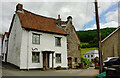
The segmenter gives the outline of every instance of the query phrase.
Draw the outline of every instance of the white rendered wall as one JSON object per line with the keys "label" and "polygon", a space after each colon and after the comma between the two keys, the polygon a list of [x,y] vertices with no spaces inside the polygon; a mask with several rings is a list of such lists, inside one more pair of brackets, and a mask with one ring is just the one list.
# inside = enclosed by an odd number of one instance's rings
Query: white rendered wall
{"label": "white rendered wall", "polygon": [[15,66],[20,66],[20,57],[21,45],[22,31],[21,25],[19,20],[18,15],[15,15],[15,20],[14,18],[13,26],[10,33],[8,45],[8,50],[7,61],[11,63],[17,65]]}
{"label": "white rendered wall", "polygon": [[2,42],[1,37],[0,35],[0,54],[1,56],[2,48],[2,44],[1,46]]}
{"label": "white rendered wall", "polygon": [[5,42],[7,40],[7,36],[5,34],[3,42],[2,55],[4,56],[2,61],[5,61],[5,56],[7,48],[7,46]]}
{"label": "white rendered wall", "polygon": [[[57,67],[59,65],[64,68],[67,68],[67,45],[66,36],[60,35],[51,34],[47,33],[40,32],[30,31],[23,30],[22,39],[21,51],[20,58],[21,56],[20,61],[20,69],[24,69],[39,68],[43,68],[43,58],[42,51],[55,51],[54,56],[54,58],[56,53],[60,53],[61,55],[61,63],[55,63],[55,57],[54,60],[54,67]],[[32,63],[32,47],[33,49],[35,48],[39,49],[33,52],[40,52],[40,63]],[[42,34],[40,36],[40,44],[32,44],[32,33]],[[61,40],[61,47],[59,47],[55,46],[55,37],[62,37]],[[51,68],[52,66],[52,54],[50,54],[50,62],[49,64]],[[28,60],[27,59],[28,57]],[[28,65],[27,63],[28,62]]]}
{"label": "white rendered wall", "polygon": [[[90,60],[90,62],[92,58],[93,60],[95,57],[99,57],[99,55],[97,54],[92,54],[94,53],[90,54],[83,55],[84,59],[86,55],[86,58]],[[93,57],[90,56],[93,55]],[[89,55],[89,58],[88,56]]]}

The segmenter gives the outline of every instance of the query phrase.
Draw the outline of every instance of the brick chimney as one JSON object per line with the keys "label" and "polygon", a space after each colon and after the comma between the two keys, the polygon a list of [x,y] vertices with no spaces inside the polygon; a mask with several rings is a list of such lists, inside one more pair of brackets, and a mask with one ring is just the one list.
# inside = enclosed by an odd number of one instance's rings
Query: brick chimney
{"label": "brick chimney", "polygon": [[18,3],[16,7],[16,13],[18,10],[21,11],[23,10],[23,5],[19,3]]}
{"label": "brick chimney", "polygon": [[60,13],[58,16],[58,25],[61,26],[61,22]]}
{"label": "brick chimney", "polygon": [[67,17],[67,22],[70,22],[72,25],[72,17],[70,16]]}

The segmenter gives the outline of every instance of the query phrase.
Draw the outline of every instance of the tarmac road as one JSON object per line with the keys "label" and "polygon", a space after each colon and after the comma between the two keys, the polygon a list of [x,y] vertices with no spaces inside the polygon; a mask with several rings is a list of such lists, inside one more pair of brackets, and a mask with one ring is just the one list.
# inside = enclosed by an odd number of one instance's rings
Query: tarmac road
{"label": "tarmac road", "polygon": [[3,65],[2,68],[2,76],[82,76],[93,77],[97,76],[97,75],[99,72],[100,71],[93,68],[95,67],[91,67],[87,69],[76,69],[62,70],[49,70],[45,71],[37,70],[28,70],[30,71],[24,70],[20,70],[17,68],[13,66],[7,65]]}

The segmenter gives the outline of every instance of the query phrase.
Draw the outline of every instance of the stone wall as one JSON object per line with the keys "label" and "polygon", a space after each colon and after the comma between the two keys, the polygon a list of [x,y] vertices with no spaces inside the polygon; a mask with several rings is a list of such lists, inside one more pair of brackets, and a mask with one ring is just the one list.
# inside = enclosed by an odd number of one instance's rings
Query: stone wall
{"label": "stone wall", "polygon": [[[76,63],[80,63],[81,61],[80,57],[81,55],[81,54],[80,51],[81,53],[80,48],[80,41],[78,37],[75,29],[73,25],[72,26],[72,22],[70,19],[67,23],[66,27],[63,29],[68,33],[67,40],[67,44],[68,48],[67,51],[68,55],[67,56],[72,58],[72,69],[74,67]],[[75,62],[75,58],[77,58],[77,62]]]}

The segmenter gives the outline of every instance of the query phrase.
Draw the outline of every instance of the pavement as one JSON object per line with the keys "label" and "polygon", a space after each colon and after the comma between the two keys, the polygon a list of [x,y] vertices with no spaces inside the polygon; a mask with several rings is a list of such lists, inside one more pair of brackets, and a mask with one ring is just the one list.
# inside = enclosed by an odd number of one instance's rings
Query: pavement
{"label": "pavement", "polygon": [[2,76],[85,76],[94,78],[96,75],[97,77],[97,75],[99,72],[100,71],[93,68],[95,67],[91,67],[87,69],[75,69],[61,70],[50,70],[44,71],[36,69],[32,70],[34,69],[28,71],[26,70],[20,70],[16,67],[12,65],[8,64],[3,64],[2,69]]}

